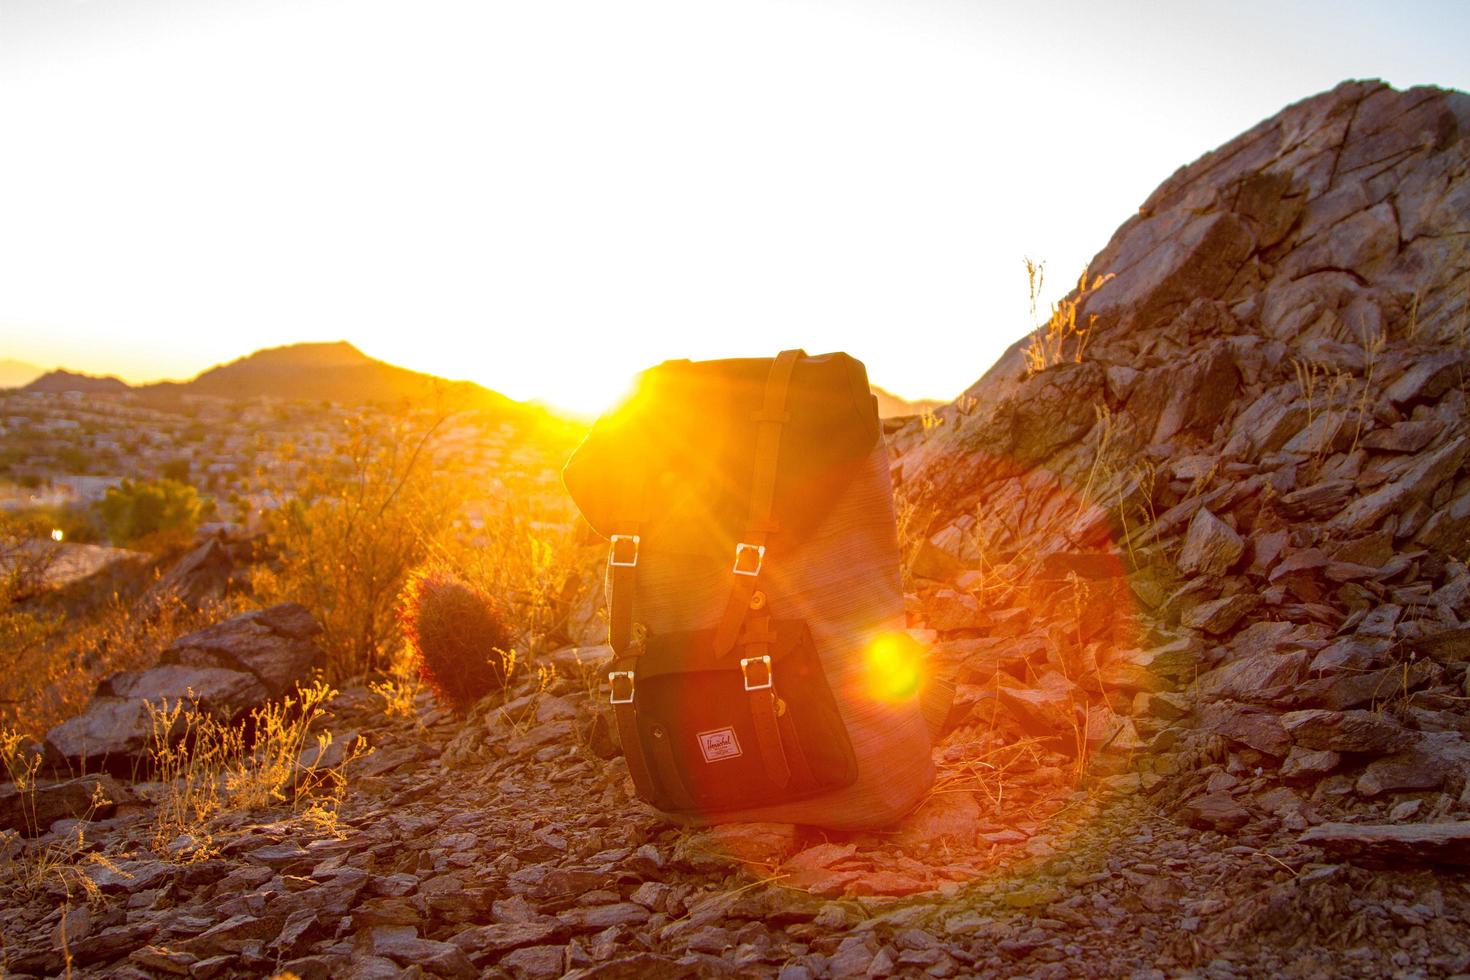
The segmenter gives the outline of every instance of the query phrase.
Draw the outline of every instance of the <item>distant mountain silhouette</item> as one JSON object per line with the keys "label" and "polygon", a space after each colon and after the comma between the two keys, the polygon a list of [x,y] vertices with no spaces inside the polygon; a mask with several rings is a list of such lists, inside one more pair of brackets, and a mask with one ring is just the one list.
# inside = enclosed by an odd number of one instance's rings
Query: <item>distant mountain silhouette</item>
{"label": "distant mountain silhouette", "polygon": [[908,401],[875,385],[869,386],[878,403],[878,413],[881,418],[903,417],[922,414],[938,407],[945,403],[938,400],[928,400]]}
{"label": "distant mountain silhouette", "polygon": [[59,369],[47,373],[23,386],[22,390],[27,391],[50,393],[79,392],[93,394],[114,394],[129,391],[129,386],[123,381],[113,376],[93,376]]}
{"label": "distant mountain silhouette", "polygon": [[136,389],[147,397],[160,398],[186,394],[238,399],[265,397],[358,404],[371,402],[389,404],[404,402],[425,403],[441,399],[446,406],[516,414],[529,413],[534,409],[472,382],[451,381],[392,365],[365,355],[350,343],[342,342],[304,343],[262,350],[223,365],[208,369],[189,382],[161,382]]}
{"label": "distant mountain silhouette", "polygon": [[13,359],[0,359],[0,388],[17,388],[32,382],[45,373],[44,369],[29,363]]}

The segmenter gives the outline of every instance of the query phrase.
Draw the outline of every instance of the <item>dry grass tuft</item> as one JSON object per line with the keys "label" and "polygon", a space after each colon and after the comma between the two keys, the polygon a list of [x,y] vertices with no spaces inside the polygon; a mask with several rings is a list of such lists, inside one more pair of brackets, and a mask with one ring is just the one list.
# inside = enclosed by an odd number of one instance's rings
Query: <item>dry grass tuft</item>
{"label": "dry grass tuft", "polygon": [[[1080,363],[1096,317],[1090,317],[1086,325],[1078,326],[1077,311],[1086,296],[1113,278],[1111,274],[1094,277],[1090,283],[1087,276],[1088,270],[1084,267],[1072,294],[1053,305],[1047,321],[1037,327],[1027,348],[1023,351],[1028,375],[1067,362]],[[1044,283],[1044,264],[1025,258],[1032,320],[1037,318],[1037,305]]]}
{"label": "dry grass tuft", "polygon": [[152,725],[150,760],[163,791],[156,804],[153,838],[154,850],[187,859],[207,857],[214,852],[211,823],[216,816],[229,811],[262,809],[283,805],[321,829],[336,832],[336,815],[347,790],[345,767],[364,752],[360,745],[351,746],[333,765],[325,765],[333,739],[329,731],[314,732],[336,691],[319,681],[299,688],[294,696],[256,708],[241,722],[231,725],[195,708],[187,699],[148,707]]}

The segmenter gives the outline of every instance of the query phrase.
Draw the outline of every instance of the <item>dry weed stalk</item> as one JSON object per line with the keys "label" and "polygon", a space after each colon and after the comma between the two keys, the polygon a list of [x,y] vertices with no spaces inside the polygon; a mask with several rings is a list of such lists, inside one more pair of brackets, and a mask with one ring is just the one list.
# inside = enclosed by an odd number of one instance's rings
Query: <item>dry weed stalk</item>
{"label": "dry weed stalk", "polygon": [[369,691],[383,700],[383,714],[389,718],[401,717],[418,721],[417,700],[424,688],[409,650],[406,646],[400,649],[390,662],[388,672],[383,680],[368,683]]}
{"label": "dry weed stalk", "polygon": [[[0,893],[23,899],[34,897],[54,883],[60,884],[69,904],[72,895],[79,895],[92,904],[100,901],[101,893],[95,882],[86,872],[87,865],[98,865],[117,870],[105,857],[92,851],[87,832],[96,813],[108,803],[100,782],[94,788],[87,809],[68,831],[57,839],[41,844],[26,841],[12,831],[0,832]],[[15,729],[0,729],[0,762],[21,797],[23,815],[31,836],[38,836],[44,829],[39,826],[36,798],[40,757],[25,750],[26,739]]]}

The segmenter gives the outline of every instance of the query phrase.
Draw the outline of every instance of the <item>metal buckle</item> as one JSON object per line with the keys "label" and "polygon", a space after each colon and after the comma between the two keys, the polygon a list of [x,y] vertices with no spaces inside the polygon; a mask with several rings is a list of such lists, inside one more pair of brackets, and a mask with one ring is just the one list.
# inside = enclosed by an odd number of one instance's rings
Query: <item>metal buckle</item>
{"label": "metal buckle", "polygon": [[[770,689],[773,683],[773,674],[771,664],[771,659],[769,655],[764,655],[759,657],[741,658],[740,663],[746,692]],[[752,684],[749,666],[757,663],[764,665],[764,682]]]}
{"label": "metal buckle", "polygon": [[[610,686],[610,703],[615,705],[620,704],[633,704],[635,685],[635,671],[629,671],[611,671],[608,675]],[[618,678],[627,679],[627,688],[626,697],[620,697],[618,691]]]}
{"label": "metal buckle", "polygon": [[[640,535],[633,535],[613,534],[610,538],[611,544],[608,564],[612,567],[622,567],[631,568],[637,566],[640,541]],[[631,555],[625,560],[619,560],[619,546],[625,543],[631,543]]]}
{"label": "metal buckle", "polygon": [[[762,545],[740,543],[736,545],[733,569],[734,574],[754,577],[760,574],[766,547]],[[753,550],[756,555],[754,569],[742,569],[741,565],[744,555]]]}

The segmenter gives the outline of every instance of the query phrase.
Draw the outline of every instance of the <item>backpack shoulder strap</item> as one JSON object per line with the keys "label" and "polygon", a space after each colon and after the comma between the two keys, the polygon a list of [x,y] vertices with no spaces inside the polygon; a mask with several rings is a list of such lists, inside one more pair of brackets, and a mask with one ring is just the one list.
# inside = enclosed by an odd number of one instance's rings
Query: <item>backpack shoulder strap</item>
{"label": "backpack shoulder strap", "polygon": [[789,416],[787,402],[791,379],[796,362],[806,354],[798,349],[781,352],[773,361],[765,386],[762,406],[753,417],[757,425],[749,515],[744,538],[736,545],[731,593],[715,634],[715,652],[722,657],[735,646],[752,597],[756,593],[769,536],[778,529],[772,515],[782,433]]}

